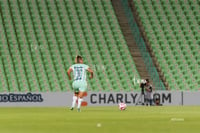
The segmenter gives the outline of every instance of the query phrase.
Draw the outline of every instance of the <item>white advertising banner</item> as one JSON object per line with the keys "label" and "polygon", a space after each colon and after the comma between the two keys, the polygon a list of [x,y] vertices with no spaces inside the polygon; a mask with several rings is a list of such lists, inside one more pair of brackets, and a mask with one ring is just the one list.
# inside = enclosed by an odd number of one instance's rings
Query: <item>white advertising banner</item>
{"label": "white advertising banner", "polygon": [[183,104],[186,105],[200,105],[200,91],[194,92],[186,91],[188,92],[183,92]]}
{"label": "white advertising banner", "polygon": [[[117,104],[121,102],[123,102],[127,104],[128,105],[135,105],[139,102],[142,101],[143,103],[144,99],[144,98],[141,93],[135,92],[94,92],[88,92],[88,96],[86,99],[87,102],[88,100],[88,105],[93,106],[109,106]],[[166,105],[180,105],[182,104],[181,99],[181,92],[177,91],[158,91],[153,93],[153,94],[154,99],[155,97],[159,99],[161,103],[161,104]]]}
{"label": "white advertising banner", "polygon": [[[3,107],[13,107],[17,106],[22,107],[67,107],[71,106],[72,99],[73,93],[71,92],[52,92],[38,93],[34,92],[32,93],[1,93],[0,96],[0,106]],[[84,102],[89,106],[114,106],[121,102],[125,103],[129,106],[134,106],[141,101],[142,101],[143,97],[141,97],[141,93],[137,92],[87,92],[87,96],[85,97],[84,98]],[[153,97],[159,99],[161,104],[164,105],[200,105],[200,91],[194,92],[169,91],[157,91],[153,93]]]}
{"label": "white advertising banner", "polygon": [[9,106],[13,107],[17,106],[26,107],[56,107],[69,106],[71,103],[72,98],[73,94],[70,92],[47,92],[43,93],[8,93],[0,94],[0,106],[5,106],[5,107]]}

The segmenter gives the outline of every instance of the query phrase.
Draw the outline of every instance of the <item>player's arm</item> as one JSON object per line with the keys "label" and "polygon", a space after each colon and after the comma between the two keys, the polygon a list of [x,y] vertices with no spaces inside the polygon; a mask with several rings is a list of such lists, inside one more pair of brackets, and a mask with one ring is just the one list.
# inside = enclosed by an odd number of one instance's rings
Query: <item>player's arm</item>
{"label": "player's arm", "polygon": [[73,79],[71,77],[71,72],[73,71],[72,68],[69,68],[67,72],[67,73],[69,80]]}
{"label": "player's arm", "polygon": [[93,72],[89,67],[87,70],[90,74],[90,79],[94,78],[93,77]]}

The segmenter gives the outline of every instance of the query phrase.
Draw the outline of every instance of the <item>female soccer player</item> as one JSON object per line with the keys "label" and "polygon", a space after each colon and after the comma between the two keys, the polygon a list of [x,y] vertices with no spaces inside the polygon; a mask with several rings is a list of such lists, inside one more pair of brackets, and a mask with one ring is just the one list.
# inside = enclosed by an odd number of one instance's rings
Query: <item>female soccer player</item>
{"label": "female soccer player", "polygon": [[67,73],[69,80],[73,79],[71,77],[71,72],[73,72],[74,79],[72,84],[73,90],[74,88],[74,93],[71,109],[72,110],[74,109],[76,102],[77,98],[78,100],[78,104],[77,108],[80,113],[80,110],[81,104],[83,100],[84,92],[86,92],[87,88],[86,74],[87,70],[90,74],[90,79],[94,78],[93,77],[93,72],[89,67],[89,66],[83,63],[83,59],[79,54],[77,57],[76,55],[75,63],[77,63],[73,65],[68,69]]}

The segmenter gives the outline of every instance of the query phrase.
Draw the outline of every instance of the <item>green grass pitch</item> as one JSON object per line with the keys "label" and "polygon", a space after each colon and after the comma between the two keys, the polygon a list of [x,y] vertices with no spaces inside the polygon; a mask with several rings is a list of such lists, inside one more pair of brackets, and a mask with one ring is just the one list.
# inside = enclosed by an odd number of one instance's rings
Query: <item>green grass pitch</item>
{"label": "green grass pitch", "polygon": [[170,107],[166,106],[160,107],[138,107],[128,107],[127,110],[123,111],[118,110],[118,107],[83,107],[81,112],[77,112],[77,110],[71,111],[67,108],[4,108],[0,108],[0,132],[3,133],[200,133],[200,106],[178,106]]}

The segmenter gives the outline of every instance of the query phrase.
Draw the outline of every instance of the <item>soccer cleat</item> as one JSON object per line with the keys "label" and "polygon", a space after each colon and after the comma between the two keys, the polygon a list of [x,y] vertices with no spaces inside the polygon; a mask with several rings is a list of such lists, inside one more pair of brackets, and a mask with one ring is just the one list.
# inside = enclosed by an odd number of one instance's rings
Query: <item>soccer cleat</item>
{"label": "soccer cleat", "polygon": [[81,112],[81,109],[79,107],[77,111],[80,112]]}
{"label": "soccer cleat", "polygon": [[72,112],[74,108],[72,107],[70,109]]}

